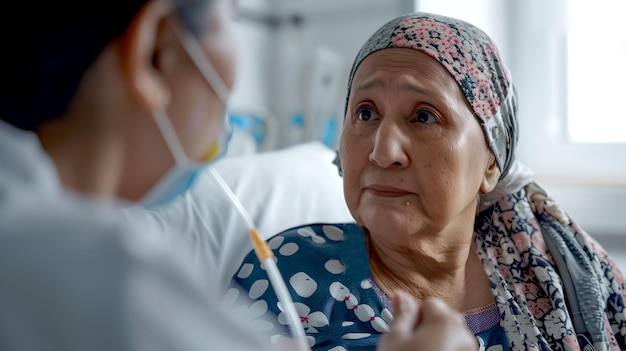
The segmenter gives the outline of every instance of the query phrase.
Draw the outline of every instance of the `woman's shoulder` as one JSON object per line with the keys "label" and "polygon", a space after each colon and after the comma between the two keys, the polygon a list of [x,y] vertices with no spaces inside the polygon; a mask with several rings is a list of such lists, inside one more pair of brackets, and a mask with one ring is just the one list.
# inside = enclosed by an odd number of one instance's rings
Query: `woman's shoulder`
{"label": "woman's shoulder", "polygon": [[[350,246],[359,246],[363,241],[363,233],[361,227],[355,223],[311,223],[290,228],[268,238],[267,241],[268,245],[276,257],[280,266],[280,258],[285,258],[289,257],[299,260],[305,259],[309,260],[312,257],[318,257],[320,253],[327,255],[339,252]],[[255,262],[256,258],[254,250],[251,250],[243,261],[250,263]]]}
{"label": "woman's shoulder", "polygon": [[[277,265],[283,274],[296,274],[303,271],[312,272],[308,274],[316,274],[314,267],[320,267],[320,274],[325,273],[338,274],[344,272],[347,267],[358,267],[367,262],[367,256],[362,229],[355,223],[313,223],[290,228],[268,239],[267,241],[274,254]],[[237,273],[232,279],[237,280],[244,280],[254,274],[249,274],[249,270],[263,275],[263,270],[253,269],[260,265],[253,250],[246,257]]]}
{"label": "woman's shoulder", "polygon": [[268,243],[273,250],[276,244],[285,240],[289,240],[293,242],[297,242],[315,247],[320,247],[339,246],[351,241],[360,239],[363,233],[361,227],[355,223],[311,223],[290,228],[268,239]]}

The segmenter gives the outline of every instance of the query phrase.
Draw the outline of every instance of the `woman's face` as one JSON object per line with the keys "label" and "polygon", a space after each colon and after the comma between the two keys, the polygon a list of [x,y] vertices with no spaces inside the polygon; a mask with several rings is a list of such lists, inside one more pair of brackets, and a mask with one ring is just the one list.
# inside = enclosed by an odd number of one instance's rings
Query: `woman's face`
{"label": "woman's face", "polygon": [[347,112],[340,143],[340,153],[343,171],[345,197],[350,211],[357,221],[374,233],[381,233],[391,239],[414,234],[431,235],[445,231],[459,236],[457,229],[466,228],[475,216],[478,194],[484,184],[487,170],[495,161],[487,146],[481,129],[457,83],[441,64],[425,54],[412,49],[390,48],[373,53],[362,62],[353,79]]}

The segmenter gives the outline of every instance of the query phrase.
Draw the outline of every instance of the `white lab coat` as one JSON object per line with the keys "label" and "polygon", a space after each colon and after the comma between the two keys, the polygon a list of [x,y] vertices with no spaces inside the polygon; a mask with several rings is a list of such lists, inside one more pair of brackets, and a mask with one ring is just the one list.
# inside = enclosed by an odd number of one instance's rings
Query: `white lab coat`
{"label": "white lab coat", "polygon": [[134,229],[108,204],[99,203],[65,191],[61,187],[53,164],[41,148],[35,134],[16,129],[0,120],[0,350],[34,350],[260,350],[267,349],[264,338],[249,331],[244,320],[233,316],[234,312],[223,313],[217,305],[223,303],[201,283],[201,275],[186,258],[191,255],[172,241],[166,242],[148,228]]}

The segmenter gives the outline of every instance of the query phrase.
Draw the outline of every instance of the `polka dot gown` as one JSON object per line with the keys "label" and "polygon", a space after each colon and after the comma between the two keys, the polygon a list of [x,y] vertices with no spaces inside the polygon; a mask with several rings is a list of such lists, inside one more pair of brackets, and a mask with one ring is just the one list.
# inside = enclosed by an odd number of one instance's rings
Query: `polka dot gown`
{"label": "polka dot gown", "polygon": [[[375,349],[381,334],[388,331],[393,316],[380,300],[369,281],[370,273],[362,229],[356,224],[323,225],[319,224],[293,228],[274,237],[268,242],[276,257],[277,263],[286,282],[310,344],[313,349],[339,351],[344,350]],[[288,334],[286,328],[288,321],[269,282],[269,278],[252,251],[247,257],[233,280],[233,284],[228,292],[232,299],[241,293],[237,285],[241,286],[251,300],[243,306],[261,329],[271,334],[274,341]]]}

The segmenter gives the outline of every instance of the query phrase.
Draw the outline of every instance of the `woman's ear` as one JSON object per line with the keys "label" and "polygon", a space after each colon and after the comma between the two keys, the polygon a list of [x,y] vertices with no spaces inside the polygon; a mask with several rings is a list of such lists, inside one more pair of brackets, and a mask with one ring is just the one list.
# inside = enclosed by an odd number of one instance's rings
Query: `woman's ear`
{"label": "woman's ear", "polygon": [[122,47],[120,61],[123,71],[123,78],[131,96],[139,105],[147,109],[152,110],[159,108],[164,108],[169,104],[170,96],[169,88],[165,82],[161,73],[158,68],[158,63],[160,52],[160,42],[163,35],[163,26],[172,12],[172,5],[166,1],[155,0],[147,2],[135,16],[122,38]]}
{"label": "woman's ear", "polygon": [[490,153],[490,159],[484,174],[484,177],[482,182],[480,188],[481,193],[488,193],[494,190],[499,180],[501,174],[501,170],[498,166],[494,155]]}

